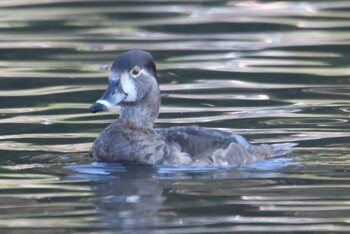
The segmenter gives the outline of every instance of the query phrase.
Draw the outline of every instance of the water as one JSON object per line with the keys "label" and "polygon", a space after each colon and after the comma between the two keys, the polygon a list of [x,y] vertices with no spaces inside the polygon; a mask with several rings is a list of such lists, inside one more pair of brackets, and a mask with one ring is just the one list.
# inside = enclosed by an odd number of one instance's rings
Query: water
{"label": "water", "polygon": [[[349,180],[350,152],[349,148],[350,8],[350,1],[140,1],[99,1],[95,0],[75,1],[60,0],[44,1],[0,1],[0,98],[0,233],[116,233],[207,233],[240,232],[294,233],[298,232],[321,233],[350,232],[350,191]],[[293,154],[241,168],[178,168],[129,166],[91,163],[87,157],[89,147],[100,131],[116,118],[116,111],[94,114],[88,113],[88,108],[102,93],[106,86],[108,67],[117,55],[127,50],[136,48],[146,49],[153,54],[159,71],[162,105],[157,127],[195,124],[231,131],[243,135],[255,143],[299,142],[299,146]]]}

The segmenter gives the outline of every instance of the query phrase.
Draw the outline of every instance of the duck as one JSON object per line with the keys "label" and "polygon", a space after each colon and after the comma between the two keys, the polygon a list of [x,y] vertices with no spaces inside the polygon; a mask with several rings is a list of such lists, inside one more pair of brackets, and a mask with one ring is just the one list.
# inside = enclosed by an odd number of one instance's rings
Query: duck
{"label": "duck", "polygon": [[154,124],[158,117],[161,103],[161,95],[159,87],[156,66],[152,56],[149,52],[142,50],[131,50],[123,53],[117,57],[111,66],[108,81],[108,86],[102,97],[95,102],[89,109],[93,113],[107,110],[120,105],[119,118],[103,130],[93,143],[89,153],[93,160],[98,162],[127,163],[146,165],[191,166],[240,166],[286,154],[293,151],[295,143],[266,144],[251,144],[243,137],[227,131],[198,126],[176,126],[168,128],[154,128]]}

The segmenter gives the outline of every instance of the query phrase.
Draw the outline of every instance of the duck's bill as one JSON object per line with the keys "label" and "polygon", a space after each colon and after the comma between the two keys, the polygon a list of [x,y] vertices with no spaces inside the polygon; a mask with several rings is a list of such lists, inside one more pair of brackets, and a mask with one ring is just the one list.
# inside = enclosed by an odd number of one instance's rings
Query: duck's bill
{"label": "duck's bill", "polygon": [[98,100],[89,108],[92,113],[94,113],[107,110],[117,105],[124,100],[127,96],[127,95],[123,90],[120,83],[120,79],[115,81],[110,81],[107,89],[101,98]]}

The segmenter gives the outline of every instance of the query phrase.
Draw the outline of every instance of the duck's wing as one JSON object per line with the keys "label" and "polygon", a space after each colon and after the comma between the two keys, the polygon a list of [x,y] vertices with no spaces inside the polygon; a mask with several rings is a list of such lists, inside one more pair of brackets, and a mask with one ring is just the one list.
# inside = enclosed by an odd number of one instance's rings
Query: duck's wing
{"label": "duck's wing", "polygon": [[155,129],[156,133],[164,140],[169,143],[175,143],[180,145],[182,150],[183,151],[189,154],[194,158],[198,158],[209,157],[218,149],[224,149],[228,147],[230,143],[236,143],[240,145],[245,149],[248,149],[250,145],[242,136],[233,134],[232,133],[203,127],[195,126],[180,126],[166,129]]}
{"label": "duck's wing", "polygon": [[167,129],[155,129],[157,135],[170,144],[175,144],[179,145],[181,151],[190,155],[192,159],[192,165],[218,165],[222,166],[231,165],[237,165],[246,164],[272,157],[285,154],[292,151],[292,147],[297,144],[291,143],[269,145],[265,144],[259,145],[251,145],[244,137],[232,133],[209,128],[194,126],[182,126],[180,127],[174,127]]}

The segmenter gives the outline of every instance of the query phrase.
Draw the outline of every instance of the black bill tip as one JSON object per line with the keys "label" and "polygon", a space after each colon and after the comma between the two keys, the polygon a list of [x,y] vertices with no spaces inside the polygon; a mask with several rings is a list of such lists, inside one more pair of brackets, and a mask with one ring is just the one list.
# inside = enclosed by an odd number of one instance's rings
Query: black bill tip
{"label": "black bill tip", "polygon": [[107,107],[104,105],[98,102],[94,103],[89,109],[92,113],[95,113],[101,111],[107,110]]}

